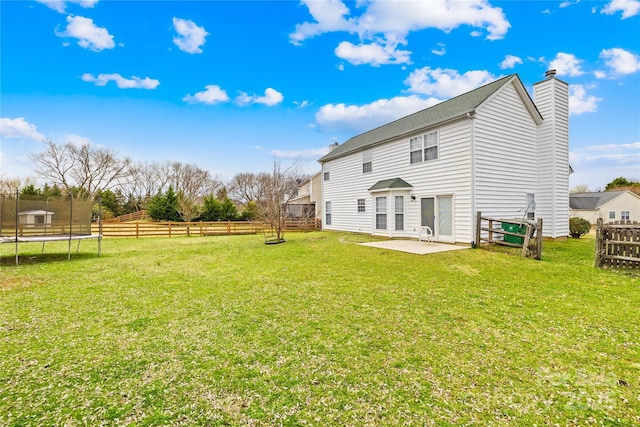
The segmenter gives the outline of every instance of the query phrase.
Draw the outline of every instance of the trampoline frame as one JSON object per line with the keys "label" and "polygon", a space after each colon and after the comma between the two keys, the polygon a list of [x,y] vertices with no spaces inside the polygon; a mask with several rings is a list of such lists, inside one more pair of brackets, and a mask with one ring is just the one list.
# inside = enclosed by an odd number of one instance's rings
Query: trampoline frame
{"label": "trampoline frame", "polygon": [[[16,191],[15,232],[15,236],[4,236],[0,235],[0,244],[5,243],[15,243],[15,258],[16,266],[19,266],[19,243],[25,243],[42,242],[42,254],[44,254],[45,243],[55,241],[68,241],[68,252],[67,260],[70,261],[71,257],[71,251],[72,241],[77,241],[76,253],[78,253],[81,241],[89,239],[98,239],[98,256],[101,255],[102,227],[102,203],[101,198],[98,198],[98,220],[99,230],[98,234],[73,234],[73,195],[69,195],[69,233],[53,235],[43,235],[19,236],[19,206],[20,196],[18,191]],[[46,221],[45,223],[45,232],[46,230]]]}

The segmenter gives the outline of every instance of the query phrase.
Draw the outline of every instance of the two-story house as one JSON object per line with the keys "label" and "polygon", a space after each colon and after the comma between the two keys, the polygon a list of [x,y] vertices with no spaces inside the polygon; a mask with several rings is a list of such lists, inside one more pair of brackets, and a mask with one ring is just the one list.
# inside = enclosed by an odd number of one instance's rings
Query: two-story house
{"label": "two-story house", "polygon": [[546,79],[534,85],[534,102],[517,74],[507,76],[474,90],[356,136],[337,146],[319,160],[322,170],[323,229],[359,232],[390,237],[418,238],[421,226],[428,226],[433,230],[436,240],[474,244],[476,211],[482,211],[483,215],[504,218],[543,218],[543,236],[551,238],[565,238],[568,234],[569,203],[568,124],[568,84],[556,78],[554,69],[546,73]]}

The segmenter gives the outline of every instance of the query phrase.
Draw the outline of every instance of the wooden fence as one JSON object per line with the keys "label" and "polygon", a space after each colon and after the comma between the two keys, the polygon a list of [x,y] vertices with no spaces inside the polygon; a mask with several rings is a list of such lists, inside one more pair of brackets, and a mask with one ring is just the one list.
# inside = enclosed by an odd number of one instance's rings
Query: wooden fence
{"label": "wooden fence", "polygon": [[[270,233],[270,227],[262,222],[248,221],[217,221],[213,222],[140,222],[118,223],[102,223],[102,237],[169,237],[192,236],[235,235]],[[286,232],[305,231],[312,231],[320,228],[316,220],[310,220],[295,220],[287,221]],[[99,225],[94,223],[92,232],[97,234],[99,230]]]}
{"label": "wooden fence", "polygon": [[118,223],[136,221],[144,220],[151,218],[147,215],[146,210],[141,210],[136,212],[135,212],[108,219],[104,219],[102,223]]}
{"label": "wooden fence", "polygon": [[618,221],[605,224],[601,218],[599,218],[596,225],[596,255],[595,264],[597,268],[619,268],[640,269],[640,223],[627,221]]}
{"label": "wooden fence", "polygon": [[526,220],[512,219],[504,219],[485,217],[478,210],[476,221],[476,247],[480,247],[482,241],[487,242],[490,246],[494,244],[522,249],[521,254],[526,257],[531,257],[537,259],[541,259],[542,245],[542,218],[538,219],[535,225]]}

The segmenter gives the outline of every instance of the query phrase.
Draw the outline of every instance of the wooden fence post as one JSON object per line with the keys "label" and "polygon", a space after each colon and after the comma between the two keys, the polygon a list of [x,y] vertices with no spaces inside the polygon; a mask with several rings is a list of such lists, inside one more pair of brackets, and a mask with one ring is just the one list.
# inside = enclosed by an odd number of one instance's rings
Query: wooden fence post
{"label": "wooden fence post", "polygon": [[539,260],[541,259],[542,247],[542,234],[543,222],[542,218],[538,218],[536,228],[536,255],[535,259]]}
{"label": "wooden fence post", "polygon": [[595,267],[600,269],[602,262],[601,264],[602,258],[602,246],[603,240],[602,236],[603,226],[603,219],[598,217],[596,225],[596,234],[595,257]]}

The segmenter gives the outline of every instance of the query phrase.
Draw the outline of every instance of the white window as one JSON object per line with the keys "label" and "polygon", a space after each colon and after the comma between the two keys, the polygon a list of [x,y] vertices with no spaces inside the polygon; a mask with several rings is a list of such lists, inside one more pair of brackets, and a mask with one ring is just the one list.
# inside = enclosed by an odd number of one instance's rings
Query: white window
{"label": "white window", "polygon": [[366,210],[365,199],[357,199],[357,212],[360,213],[366,212]]}
{"label": "white window", "polygon": [[326,201],[325,206],[325,224],[327,225],[331,225],[331,201]]}
{"label": "white window", "polygon": [[410,139],[410,164],[418,163],[422,162],[422,136],[418,136]]}
{"label": "white window", "polygon": [[404,230],[404,196],[395,196],[395,230],[400,231]]}
{"label": "white window", "polygon": [[323,170],[323,177],[324,181],[329,181],[330,175],[330,170],[329,165],[324,165]]}
{"label": "white window", "polygon": [[362,153],[362,162],[363,173],[368,173],[372,172],[372,150],[368,150]]}
{"label": "white window", "polygon": [[437,160],[439,156],[438,149],[438,132],[432,132],[416,137],[410,139],[410,164],[419,163],[425,161]]}
{"label": "white window", "polygon": [[609,219],[614,219],[616,218],[615,211],[609,211]]}
{"label": "white window", "polygon": [[387,197],[376,197],[376,230],[387,230]]}
{"label": "white window", "polygon": [[437,132],[431,132],[424,136],[424,161],[434,160],[438,159],[438,143]]}
{"label": "white window", "polygon": [[630,211],[626,211],[622,210],[620,214],[621,220],[626,221],[630,220]]}
{"label": "white window", "polygon": [[535,199],[535,193],[527,193],[526,196],[526,215],[527,219],[535,219],[535,206],[536,208]]}

